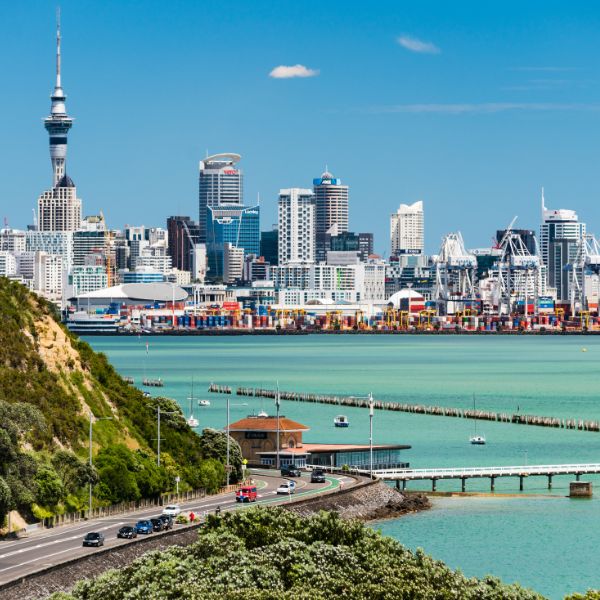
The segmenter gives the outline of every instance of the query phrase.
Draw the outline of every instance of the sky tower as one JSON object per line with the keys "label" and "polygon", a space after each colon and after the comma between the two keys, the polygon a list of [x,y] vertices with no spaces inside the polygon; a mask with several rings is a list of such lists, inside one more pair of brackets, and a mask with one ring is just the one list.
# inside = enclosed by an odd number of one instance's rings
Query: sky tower
{"label": "sky tower", "polygon": [[56,73],[56,82],[54,90],[51,96],[51,113],[44,121],[45,127],[49,134],[50,150],[50,154],[53,172],[53,186],[54,188],[66,173],[67,135],[74,121],[67,115],[65,103],[66,97],[61,85],[61,59],[60,44],[61,40],[60,29],[60,10],[57,10],[57,28]]}

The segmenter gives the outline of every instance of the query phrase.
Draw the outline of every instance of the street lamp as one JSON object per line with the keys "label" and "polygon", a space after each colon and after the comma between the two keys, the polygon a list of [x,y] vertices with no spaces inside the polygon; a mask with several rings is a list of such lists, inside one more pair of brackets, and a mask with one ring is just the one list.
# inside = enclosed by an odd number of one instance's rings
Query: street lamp
{"label": "street lamp", "polygon": [[369,460],[370,468],[369,470],[371,479],[373,474],[373,428],[374,406],[374,401],[372,392],[369,392],[368,396],[350,396],[350,398],[357,399],[364,399],[368,400],[369,412]]}
{"label": "street lamp", "polygon": [[276,428],[277,426],[276,435],[276,469],[280,471],[280,394],[279,383],[277,380],[276,405]]}
{"label": "street lamp", "polygon": [[92,469],[93,461],[92,451],[93,439],[93,425],[94,421],[108,420],[112,420],[114,417],[95,417],[90,409],[89,416],[89,462],[90,470],[89,493],[89,497],[88,518],[91,518],[93,485],[91,478]]}

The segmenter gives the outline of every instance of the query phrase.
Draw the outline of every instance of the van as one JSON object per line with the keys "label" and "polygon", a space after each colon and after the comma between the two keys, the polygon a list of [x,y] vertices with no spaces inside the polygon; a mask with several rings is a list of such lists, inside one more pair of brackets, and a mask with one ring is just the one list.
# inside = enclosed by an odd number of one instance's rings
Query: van
{"label": "van", "polygon": [[257,490],[256,486],[245,486],[236,491],[236,502],[255,502],[257,499]]}

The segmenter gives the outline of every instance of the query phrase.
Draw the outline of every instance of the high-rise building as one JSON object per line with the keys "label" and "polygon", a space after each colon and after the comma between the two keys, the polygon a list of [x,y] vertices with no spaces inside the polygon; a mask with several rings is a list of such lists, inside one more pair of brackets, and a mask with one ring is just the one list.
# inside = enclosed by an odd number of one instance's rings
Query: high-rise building
{"label": "high-rise building", "polygon": [[342,184],[341,179],[335,177],[327,170],[318,178],[313,179],[313,187],[315,204],[316,238],[316,261],[325,260],[325,255],[329,248],[329,240],[327,235],[339,235],[348,231],[348,204],[349,190],[348,186]]}
{"label": "high-rise building", "polygon": [[265,261],[272,265],[278,265],[278,230],[276,224],[271,231],[265,231],[261,232],[260,245],[260,256],[264,257]]}
{"label": "high-rise building", "polygon": [[579,221],[575,211],[566,209],[550,210],[546,208],[543,195],[542,196],[542,222],[540,230],[540,259],[547,269],[547,283],[550,288],[556,289],[557,301],[565,303],[570,302],[571,282],[570,273],[566,268],[568,264],[576,260],[580,244],[586,233],[586,224]]}
{"label": "high-rise building", "polygon": [[422,254],[424,250],[424,223],[423,202],[419,201],[409,205],[405,204],[401,204],[397,212],[392,214],[390,220],[391,242],[391,252],[392,256],[396,256],[404,254]]}
{"label": "high-rise building", "polygon": [[200,238],[199,225],[191,220],[189,216],[172,216],[167,219],[168,241],[168,250],[173,262],[173,267],[185,271],[192,271],[193,251],[196,244],[200,243]]}
{"label": "high-rise building", "polygon": [[226,205],[243,205],[243,173],[236,166],[237,162],[241,159],[240,155],[232,153],[223,153],[210,156],[200,161],[199,166],[199,230],[200,242],[207,242],[207,208]]}
{"label": "high-rise building", "polygon": [[109,250],[109,232],[105,230],[77,231],[73,233],[73,266],[82,266],[86,264],[86,257],[90,255],[98,255],[106,257]]}
{"label": "high-rise building", "polygon": [[373,233],[361,233],[345,232],[336,236],[332,236],[330,240],[330,251],[341,251],[345,252],[350,251],[354,251],[359,252],[361,262],[366,262],[370,254],[373,254]]}
{"label": "high-rise building", "polygon": [[227,241],[224,245],[223,256],[223,282],[230,284],[242,279],[244,262],[244,249],[237,247]]}
{"label": "high-rise building", "polygon": [[206,249],[208,261],[208,276],[213,280],[223,278],[224,270],[224,254],[225,244],[228,243],[237,248],[243,249],[244,255],[253,254],[258,255],[260,248],[260,206],[246,207],[242,205],[226,204],[207,208],[207,236]]}
{"label": "high-rise building", "polygon": [[311,263],[315,262],[316,240],[315,210],[314,195],[311,190],[298,188],[280,189],[278,205],[278,265],[286,265],[292,263]]}

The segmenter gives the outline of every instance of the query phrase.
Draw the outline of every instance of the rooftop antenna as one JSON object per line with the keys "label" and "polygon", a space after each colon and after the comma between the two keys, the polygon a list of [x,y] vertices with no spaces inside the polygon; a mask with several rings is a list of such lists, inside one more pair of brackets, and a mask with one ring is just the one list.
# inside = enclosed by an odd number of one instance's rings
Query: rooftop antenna
{"label": "rooftop antenna", "polygon": [[60,45],[61,41],[60,28],[60,7],[57,7],[56,14],[57,36],[56,41],[57,41],[56,64],[56,87],[61,89],[61,58]]}
{"label": "rooftop antenna", "polygon": [[257,192],[257,205],[260,206],[260,192]]}
{"label": "rooftop antenna", "polygon": [[544,188],[542,185],[541,192],[541,201],[542,217],[542,221],[544,217],[544,212],[547,210],[545,204],[544,192]]}

